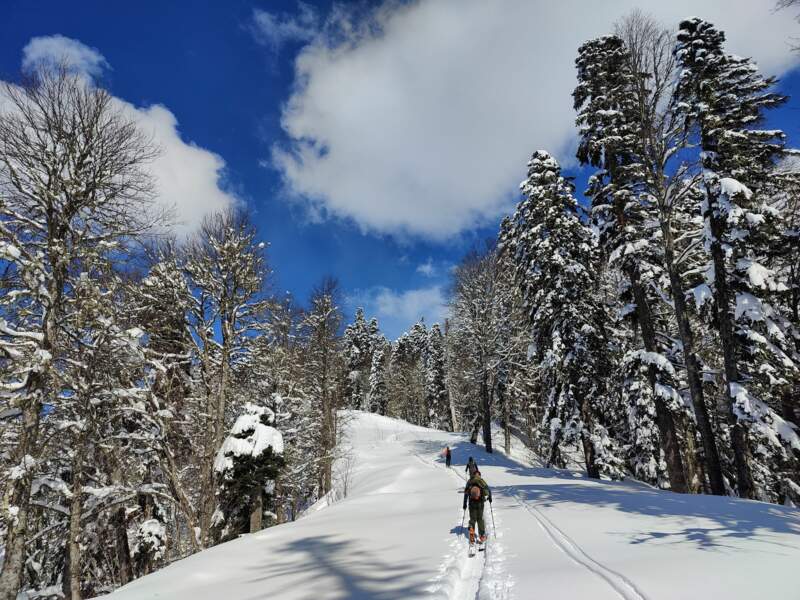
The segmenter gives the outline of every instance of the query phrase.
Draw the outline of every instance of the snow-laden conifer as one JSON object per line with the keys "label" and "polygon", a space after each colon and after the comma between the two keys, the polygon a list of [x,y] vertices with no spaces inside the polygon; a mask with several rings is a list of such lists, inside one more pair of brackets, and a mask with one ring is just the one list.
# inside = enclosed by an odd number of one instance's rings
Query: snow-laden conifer
{"label": "snow-laden conifer", "polygon": [[774,79],[761,76],[752,60],[731,55],[724,50],[725,34],[709,23],[695,17],[681,23],[675,53],[682,67],[678,90],[687,121],[699,140],[703,173],[703,237],[707,258],[705,277],[714,307],[714,324],[717,329],[722,350],[728,414],[736,463],[736,483],[739,496],[774,500],[782,491],[780,465],[793,461],[800,448],[800,437],[766,402],[766,397],[788,386],[798,372],[796,350],[791,342],[790,325],[771,304],[775,294],[785,291],[786,285],[765,262],[769,241],[779,231],[781,215],[765,196],[767,180],[783,147],[783,131],[758,129],[766,111],[784,103],[786,98],[772,91]]}
{"label": "snow-laden conifer", "polygon": [[428,412],[428,426],[435,429],[451,430],[452,426],[450,422],[450,409],[446,383],[444,344],[444,340],[441,329],[438,323],[434,323],[429,330],[427,348],[426,385],[426,401]]}
{"label": "snow-laden conifer", "polygon": [[599,477],[601,468],[609,469],[608,475],[619,475],[617,460],[603,460],[606,454],[605,433],[599,426],[598,409],[606,392],[603,387],[603,358],[606,348],[603,310],[593,299],[597,286],[595,266],[598,251],[596,241],[590,229],[582,221],[571,183],[563,177],[557,161],[545,151],[536,151],[529,162],[528,178],[520,185],[524,196],[513,217],[508,235],[514,239],[516,280],[522,291],[528,313],[536,358],[543,382],[542,387],[547,398],[547,408],[542,433],[549,438],[549,462],[564,465],[563,448],[569,444],[581,444],[589,476]]}

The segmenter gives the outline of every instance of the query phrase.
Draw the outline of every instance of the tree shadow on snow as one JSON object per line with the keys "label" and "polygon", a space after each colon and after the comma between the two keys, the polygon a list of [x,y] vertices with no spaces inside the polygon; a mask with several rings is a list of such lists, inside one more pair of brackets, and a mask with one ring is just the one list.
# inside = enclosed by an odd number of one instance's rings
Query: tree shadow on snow
{"label": "tree shadow on snow", "polygon": [[[312,600],[335,598],[358,600],[398,600],[427,595],[427,584],[420,583],[422,571],[411,565],[398,562],[389,562],[378,559],[392,549],[384,548],[371,552],[359,550],[354,542],[344,540],[328,535],[301,538],[274,548],[270,553],[271,563],[257,567],[258,575],[252,582],[263,582],[264,592],[251,599],[281,598],[288,590],[298,594],[298,585],[302,587],[301,598]],[[299,575],[303,581],[299,585],[296,577],[290,577],[288,583],[281,585],[279,577],[290,575]]]}
{"label": "tree shadow on snow", "polygon": [[[685,495],[656,489],[636,481],[615,482],[594,480],[574,471],[525,466],[498,452],[490,454],[481,446],[467,442],[461,434],[453,434],[451,448],[454,470],[463,478],[465,464],[469,456],[473,456],[479,465],[502,469],[507,474],[549,480],[540,484],[525,484],[493,487],[495,493],[513,496],[544,509],[562,504],[583,505],[587,507],[605,507],[632,514],[670,519],[661,530],[618,533],[628,536],[631,544],[661,543],[666,544],[683,544],[705,550],[737,550],[737,540],[755,539],[777,547],[797,548],[776,539],[775,534],[800,534],[800,510],[767,503],[706,495]],[[437,455],[436,462],[443,464],[441,436],[438,440],[421,440],[414,442],[414,451],[430,456]],[[707,522],[689,522],[690,519],[703,519]]]}
{"label": "tree shadow on snow", "polygon": [[[450,445],[452,457],[452,467],[455,472],[463,477],[466,477],[465,467],[469,457],[473,457],[479,468],[486,466],[501,468],[507,473],[520,476],[532,476],[549,479],[580,480],[589,480],[586,476],[580,473],[564,469],[553,469],[537,466],[526,466],[509,458],[501,452],[487,453],[483,446],[471,443],[463,439],[463,434],[450,434],[453,439]],[[445,466],[445,460],[441,453],[443,448],[440,436],[438,439],[430,440],[421,439],[410,442],[413,450],[419,454],[430,458],[435,455],[435,463]]]}

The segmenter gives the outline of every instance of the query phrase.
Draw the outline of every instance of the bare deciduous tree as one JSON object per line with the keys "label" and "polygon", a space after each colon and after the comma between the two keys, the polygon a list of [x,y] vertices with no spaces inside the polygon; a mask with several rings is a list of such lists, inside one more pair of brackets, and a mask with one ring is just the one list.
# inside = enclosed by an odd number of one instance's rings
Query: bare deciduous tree
{"label": "bare deciduous tree", "polygon": [[0,302],[0,314],[16,316],[13,327],[0,318],[0,355],[4,404],[20,411],[20,418],[12,424],[16,432],[0,513],[7,528],[6,555],[0,579],[0,599],[16,599],[21,581],[29,523],[31,486],[44,445],[40,437],[40,418],[43,406],[59,402],[53,385],[54,365],[59,359],[63,345],[65,300],[72,292],[72,278],[81,272],[79,264],[91,256],[110,254],[121,249],[126,241],[147,231],[159,219],[152,206],[152,181],[145,166],[157,153],[147,137],[114,106],[113,97],[63,68],[41,72],[22,86],[4,84],[2,92],[8,102],[0,120],[0,256],[10,263],[10,284]]}

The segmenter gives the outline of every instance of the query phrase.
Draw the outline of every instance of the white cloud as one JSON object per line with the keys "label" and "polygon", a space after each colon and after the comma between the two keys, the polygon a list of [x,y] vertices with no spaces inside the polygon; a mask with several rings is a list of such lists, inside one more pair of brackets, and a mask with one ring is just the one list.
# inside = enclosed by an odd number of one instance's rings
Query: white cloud
{"label": "white cloud", "polygon": [[[160,150],[160,155],[147,166],[154,178],[159,202],[171,210],[175,220],[173,231],[181,237],[195,230],[207,214],[225,209],[237,202],[236,197],[223,189],[225,162],[221,156],[182,139],[179,131],[177,118],[168,108],[161,105],[137,107],[119,98],[114,98],[115,105],[124,115],[138,123],[142,130]],[[109,67],[107,61],[97,50],[84,45],[80,42],[60,35],[33,38],[26,46],[23,52],[23,69],[29,70],[39,65],[52,66],[64,60],[74,69],[91,79],[101,74],[103,68]],[[0,110],[10,107],[0,93]]]}
{"label": "white cloud", "polygon": [[799,29],[791,14],[773,12],[774,0],[584,0],[580,2],[554,2],[550,0],[509,0],[501,6],[480,0],[423,0],[409,4],[389,0],[367,17],[348,15],[339,7],[319,35],[296,57],[296,88],[283,110],[282,125],[291,143],[273,147],[272,162],[283,175],[289,194],[319,214],[354,220],[363,230],[443,239],[491,220],[512,207],[531,151],[545,147],[564,160],[570,157],[574,136],[571,92],[574,86],[574,57],[579,44],[589,38],[610,32],[614,22],[636,6],[670,25],[695,12],[727,31],[730,51],[755,57],[767,73],[781,74],[796,63],[798,56],[790,51],[790,39]]}
{"label": "white cloud", "polygon": [[120,105],[125,113],[138,122],[142,130],[151,135],[154,142],[161,150],[160,155],[148,166],[155,179],[160,202],[173,210],[176,221],[172,229],[180,236],[195,231],[206,215],[226,209],[237,202],[236,197],[221,187],[226,165],[224,159],[217,154],[182,139],[179,132],[177,120],[174,114],[164,106],[156,105],[144,108],[138,108],[119,99]]}
{"label": "white cloud", "polygon": [[26,72],[34,71],[39,66],[50,67],[64,63],[70,68],[94,78],[99,77],[105,69],[111,68],[105,58],[97,49],[89,47],[77,40],[57,34],[57,35],[33,37],[23,49],[22,69]]}
{"label": "white cloud", "polygon": [[433,262],[432,258],[429,257],[427,261],[417,266],[416,271],[421,274],[427,277],[433,277],[437,274],[437,270]]}
{"label": "white cloud", "polygon": [[297,4],[300,12],[296,15],[283,14],[279,15],[260,9],[253,9],[253,32],[257,41],[268,46],[276,53],[286,42],[303,42],[311,40],[319,32],[319,18],[312,6],[301,2]]}
{"label": "white cloud", "polygon": [[429,325],[437,322],[442,324],[448,313],[445,295],[442,286],[437,285],[429,287],[399,291],[381,286],[358,292],[346,300],[349,308],[363,307],[367,315],[377,317],[381,329],[388,339],[395,339],[421,318]]}

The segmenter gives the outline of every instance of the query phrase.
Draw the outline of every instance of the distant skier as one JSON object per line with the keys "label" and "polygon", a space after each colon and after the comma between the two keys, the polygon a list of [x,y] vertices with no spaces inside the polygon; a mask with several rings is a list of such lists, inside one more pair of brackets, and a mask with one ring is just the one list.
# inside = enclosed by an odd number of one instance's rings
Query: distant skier
{"label": "distant skier", "polygon": [[474,459],[470,456],[466,465],[465,471],[469,473],[470,478],[474,477],[476,472],[478,472],[478,468],[477,464]]}
{"label": "distant skier", "polygon": [[446,467],[449,468],[451,467],[451,463],[452,457],[450,448],[447,446],[444,453],[445,457]]}
{"label": "distant skier", "polygon": [[477,522],[479,533],[479,543],[485,542],[486,538],[485,524],[483,515],[485,501],[492,502],[492,496],[491,491],[488,485],[481,476],[480,472],[476,469],[475,473],[468,481],[465,487],[463,505],[465,511],[469,505],[469,538],[471,546],[475,541],[475,523]]}

